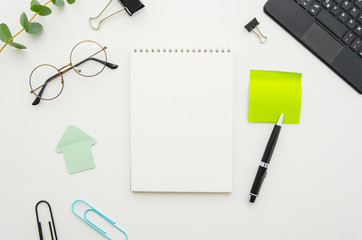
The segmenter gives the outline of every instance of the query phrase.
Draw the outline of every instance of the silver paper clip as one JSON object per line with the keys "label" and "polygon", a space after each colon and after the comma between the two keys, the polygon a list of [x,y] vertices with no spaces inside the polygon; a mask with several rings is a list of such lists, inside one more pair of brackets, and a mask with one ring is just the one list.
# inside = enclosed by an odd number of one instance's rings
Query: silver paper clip
{"label": "silver paper clip", "polygon": [[[248,31],[249,32],[253,31],[259,38],[261,43],[263,44],[264,43],[267,41],[267,37],[261,33],[261,32],[257,26],[259,25],[259,23],[256,18],[255,18],[251,20],[248,24],[244,26]],[[254,30],[256,29],[257,31]]]}
{"label": "silver paper clip", "polygon": [[[123,233],[125,237],[125,240],[128,240],[128,236],[126,232],[117,226],[116,226],[115,222],[111,220],[107,217],[94,208],[83,200],[77,200],[73,202],[72,207],[72,212],[79,218],[97,231],[107,238],[107,239],[112,240],[107,234],[106,231],[103,230],[87,218],[87,213],[89,212],[93,212],[97,214],[107,221],[108,222],[114,227]],[[77,203],[82,203],[86,205],[87,207],[82,216],[75,212],[74,207]]]}
{"label": "silver paper clip", "polygon": [[89,18],[89,24],[93,29],[97,30],[99,29],[102,22],[111,17],[123,11],[126,11],[129,16],[131,16],[136,12],[144,7],[144,5],[138,0],[118,0],[123,7],[123,8],[99,20],[98,24],[95,26],[91,23],[100,17],[108,7],[111,3],[114,0],[110,0],[103,10],[98,14],[98,16]]}
{"label": "silver paper clip", "polygon": [[39,239],[42,240],[44,239],[41,222],[40,223],[38,211],[38,206],[42,203],[46,204],[48,207],[49,212],[51,220],[52,221],[48,221],[49,228],[51,237],[52,240],[58,240],[57,235],[53,217],[52,210],[50,205],[47,201],[43,200],[41,200],[36,204],[35,209],[36,216],[38,229],[39,235]]}

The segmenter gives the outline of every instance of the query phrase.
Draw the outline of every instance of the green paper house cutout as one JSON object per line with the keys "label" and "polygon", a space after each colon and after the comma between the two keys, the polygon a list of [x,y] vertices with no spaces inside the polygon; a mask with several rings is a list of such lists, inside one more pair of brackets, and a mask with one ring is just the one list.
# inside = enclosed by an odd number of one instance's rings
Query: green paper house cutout
{"label": "green paper house cutout", "polygon": [[91,146],[95,144],[96,140],[91,137],[87,134],[75,126],[72,125],[67,128],[58,144],[56,148],[56,152],[60,153],[61,151],[64,155],[64,156],[68,172],[70,174],[86,170],[95,168],[95,166],[91,150]]}

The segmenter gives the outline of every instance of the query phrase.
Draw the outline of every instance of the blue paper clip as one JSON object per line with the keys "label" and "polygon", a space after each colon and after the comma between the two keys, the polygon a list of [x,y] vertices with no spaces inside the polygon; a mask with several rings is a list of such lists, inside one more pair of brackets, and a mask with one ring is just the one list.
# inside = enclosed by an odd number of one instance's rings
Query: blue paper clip
{"label": "blue paper clip", "polygon": [[[111,224],[125,235],[125,240],[128,240],[128,236],[126,232],[117,226],[116,226],[115,222],[111,220],[107,217],[94,208],[83,200],[77,200],[73,202],[72,207],[72,211],[75,215],[86,223],[107,238],[107,239],[112,240],[106,233],[106,232],[99,227],[88,219],[87,217],[87,213],[91,211],[94,212],[103,218]],[[88,206],[88,209],[85,210],[83,216],[83,217],[79,215],[74,211],[74,207],[76,203],[81,202]]]}

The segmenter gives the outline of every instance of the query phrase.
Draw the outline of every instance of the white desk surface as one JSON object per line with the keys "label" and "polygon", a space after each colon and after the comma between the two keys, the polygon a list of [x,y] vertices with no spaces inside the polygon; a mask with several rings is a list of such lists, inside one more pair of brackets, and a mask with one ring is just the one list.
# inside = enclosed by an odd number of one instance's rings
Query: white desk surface
{"label": "white desk surface", "polygon": [[[48,200],[52,206],[59,239],[103,239],[101,235],[74,216],[70,209],[74,200],[83,199],[115,221],[129,233],[129,239],[137,240],[262,239],[290,240],[319,239],[339,240],[344,239],[361,239],[362,193],[361,182],[362,97],[262,12],[265,0],[207,0],[144,0],[145,8],[131,17],[124,13],[113,17],[105,22],[98,32],[88,26],[88,17],[97,15],[108,0],[77,0],[74,5],[66,5],[62,10],[52,5],[53,15],[34,19],[44,25],[44,31],[35,37],[22,32],[15,40],[26,45],[29,49],[22,51],[7,47],[0,54],[1,91],[0,98],[0,186],[1,192],[0,239],[39,239],[33,206],[41,199]],[[234,50],[235,56],[233,192],[229,194],[206,194],[134,193],[130,192],[129,52],[136,45],[148,46],[154,44],[172,46],[192,45],[199,46],[228,45]],[[283,126],[261,194],[254,205],[248,202],[248,196],[257,168],[273,126],[265,123],[251,123],[247,121],[249,69],[292,71],[303,73],[302,82],[303,95],[300,124]],[[92,39],[108,46],[109,61],[119,64],[118,70],[106,69],[101,75],[87,80],[70,71],[65,76],[65,90],[57,100],[32,106],[33,95],[29,94],[28,77],[33,68],[44,62],[60,67],[68,63],[70,50],[78,41]],[[78,126],[97,140],[92,150],[96,165],[95,169],[71,175],[67,173],[63,155],[55,152],[55,148],[66,127],[71,124]],[[16,1],[1,1],[0,22],[6,22],[13,33],[20,30],[19,17],[24,10],[30,16],[30,0]],[[261,29],[268,37],[268,42],[262,46],[254,34],[247,32],[243,26],[256,16]],[[120,6],[115,0],[111,8],[116,9]]]}

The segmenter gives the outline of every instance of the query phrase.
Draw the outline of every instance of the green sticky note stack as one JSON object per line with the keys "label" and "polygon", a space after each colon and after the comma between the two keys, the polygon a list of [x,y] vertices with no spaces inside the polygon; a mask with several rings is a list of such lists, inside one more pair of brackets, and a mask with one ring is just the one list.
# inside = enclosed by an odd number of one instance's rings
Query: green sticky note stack
{"label": "green sticky note stack", "polygon": [[300,123],[301,99],[301,80],[302,74],[300,73],[273,71],[250,70],[250,77],[249,106],[248,120],[254,122],[276,122],[281,114],[284,113],[283,123]]}

